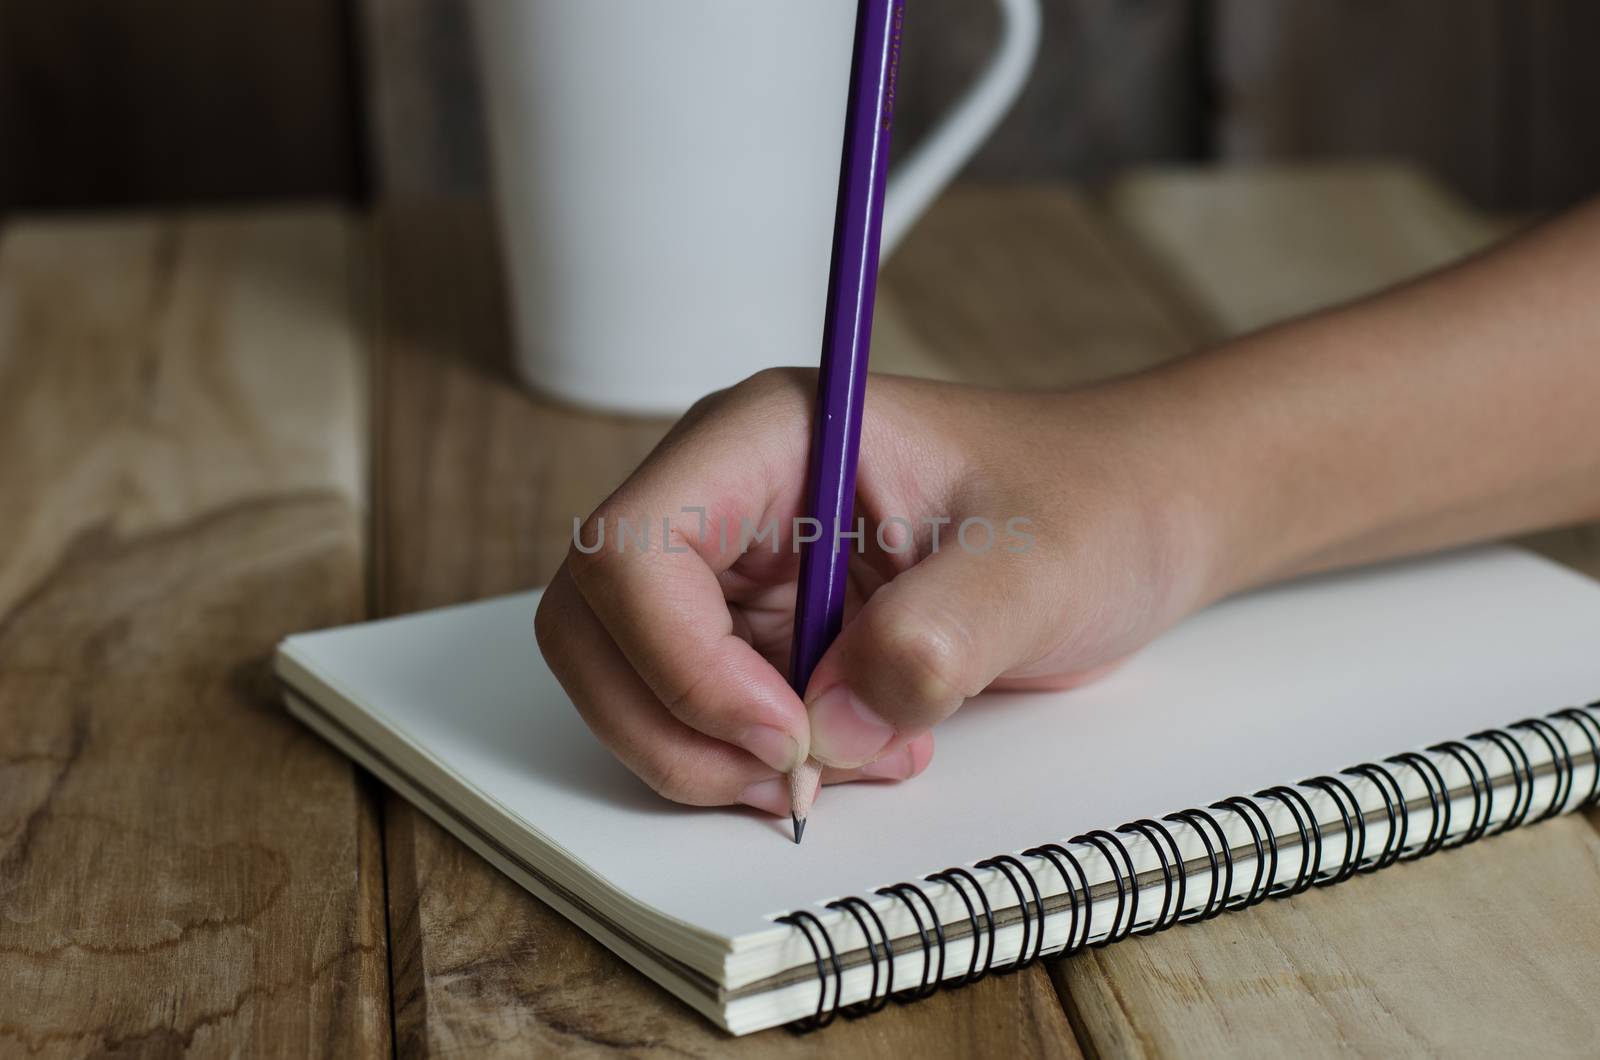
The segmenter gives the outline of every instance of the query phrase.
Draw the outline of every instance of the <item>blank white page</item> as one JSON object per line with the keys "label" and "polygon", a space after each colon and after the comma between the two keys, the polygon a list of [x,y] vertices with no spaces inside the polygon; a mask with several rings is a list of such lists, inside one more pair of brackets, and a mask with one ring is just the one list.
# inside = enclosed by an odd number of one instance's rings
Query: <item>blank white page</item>
{"label": "blank white page", "polygon": [[527,594],[291,638],[285,649],[298,663],[625,893],[669,916],[730,939],[769,927],[771,916],[1006,852],[1283,783],[1600,698],[1600,584],[1519,550],[1493,548],[1295,584],[1224,602],[1167,633],[1102,682],[1067,693],[985,694],[937,729],[933,765],[922,777],[899,785],[863,784],[824,789],[800,847],[788,841],[788,822],[743,809],[696,810],[665,803],[627,772],[590,734],[540,657],[531,632],[538,594]]}

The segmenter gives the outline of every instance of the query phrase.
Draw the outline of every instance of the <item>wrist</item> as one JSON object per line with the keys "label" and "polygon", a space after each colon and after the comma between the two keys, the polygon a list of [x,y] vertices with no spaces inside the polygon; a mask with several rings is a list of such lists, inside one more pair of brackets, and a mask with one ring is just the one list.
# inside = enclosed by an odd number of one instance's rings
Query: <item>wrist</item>
{"label": "wrist", "polygon": [[1163,469],[1160,480],[1179,523],[1187,528],[1202,581],[1200,596],[1207,602],[1326,567],[1375,522],[1368,486],[1378,469],[1363,475],[1340,455],[1351,447],[1341,399],[1298,369],[1292,353],[1313,345],[1304,333],[1286,350],[1281,328],[1247,337],[1127,380],[1124,400]]}
{"label": "wrist", "polygon": [[[1228,496],[1238,492],[1238,484],[1221,481],[1221,470],[1205,458],[1196,422],[1178,409],[1180,391],[1154,373],[1144,373],[1038,399],[1046,403],[1055,469],[1037,468],[1029,482],[1062,482],[1063,502],[1056,514],[1070,542],[1092,541],[1096,561],[1121,571],[1106,585],[1109,592],[1134,593],[1145,602],[1135,609],[1158,629],[1234,591],[1238,554],[1249,551],[1232,540],[1239,528],[1228,516]],[[1063,550],[1069,578],[1082,579],[1077,548]],[[1130,601],[1122,598],[1116,607],[1125,609]]]}
{"label": "wrist", "polygon": [[1284,539],[1274,536],[1266,502],[1273,491],[1266,466],[1238,447],[1240,409],[1232,408],[1225,392],[1196,377],[1193,369],[1205,367],[1196,360],[1106,383],[1090,392],[1103,417],[1110,450],[1124,466],[1129,502],[1140,510],[1150,549],[1172,597],[1172,608],[1183,614],[1272,579],[1274,567],[1286,563]]}

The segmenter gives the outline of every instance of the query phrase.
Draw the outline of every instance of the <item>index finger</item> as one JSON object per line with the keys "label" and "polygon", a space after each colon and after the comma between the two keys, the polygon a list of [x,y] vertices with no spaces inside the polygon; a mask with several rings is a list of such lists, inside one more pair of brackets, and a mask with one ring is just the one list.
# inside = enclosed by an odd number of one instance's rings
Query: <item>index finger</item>
{"label": "index finger", "polygon": [[[803,704],[779,671],[736,633],[719,577],[739,556],[738,528],[752,519],[764,527],[775,510],[793,508],[799,487],[792,440],[768,417],[755,424],[741,416],[723,424],[706,417],[664,444],[586,522],[569,556],[568,565],[578,589],[640,678],[675,717],[695,730],[747,750],[775,769],[787,772],[803,762],[809,750],[809,724]],[[799,467],[804,467],[804,415],[795,422],[800,432]]]}

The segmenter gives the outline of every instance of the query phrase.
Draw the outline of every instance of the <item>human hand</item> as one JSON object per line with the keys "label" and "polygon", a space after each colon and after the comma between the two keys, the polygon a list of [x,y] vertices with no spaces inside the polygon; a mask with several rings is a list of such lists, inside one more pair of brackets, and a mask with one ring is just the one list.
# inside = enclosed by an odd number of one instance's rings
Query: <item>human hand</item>
{"label": "human hand", "polygon": [[844,629],[816,667],[803,701],[786,682],[799,560],[795,520],[803,515],[815,372],[775,369],[698,403],[624,484],[589,517],[543,598],[535,627],[543,654],[589,725],[627,766],[668,799],[698,805],[742,803],[787,816],[786,774],[810,755],[825,765],[824,782],[910,779],[930,764],[933,726],[985,688],[1064,688],[1089,680],[1214,594],[1206,566],[1206,527],[1187,479],[1127,384],[1061,394],[1014,394],[890,377],[873,377],[868,385],[855,513],[866,531],[852,547]]}

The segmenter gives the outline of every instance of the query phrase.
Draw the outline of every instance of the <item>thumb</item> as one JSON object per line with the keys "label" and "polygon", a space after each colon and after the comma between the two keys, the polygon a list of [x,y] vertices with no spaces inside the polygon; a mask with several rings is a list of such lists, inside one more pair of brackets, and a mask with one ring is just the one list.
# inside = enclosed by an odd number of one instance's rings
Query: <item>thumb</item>
{"label": "thumb", "polygon": [[999,675],[1027,661],[1036,651],[1045,622],[1042,609],[1027,602],[1038,597],[1039,573],[1029,557],[998,546],[979,555],[956,547],[933,554],[876,591],[821,658],[806,691],[813,757],[829,767],[854,768],[872,762],[893,747],[923,733],[990,684]]}

